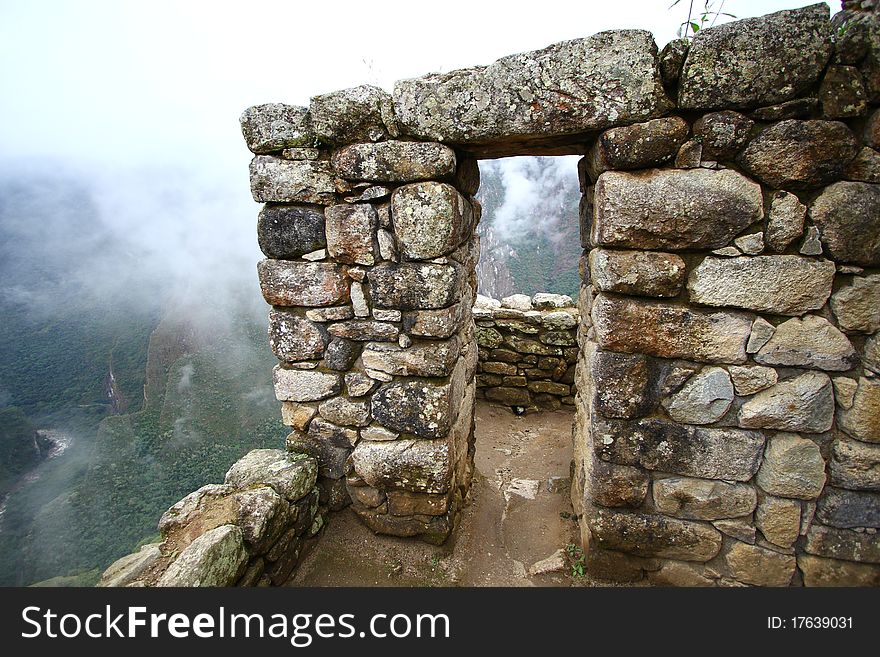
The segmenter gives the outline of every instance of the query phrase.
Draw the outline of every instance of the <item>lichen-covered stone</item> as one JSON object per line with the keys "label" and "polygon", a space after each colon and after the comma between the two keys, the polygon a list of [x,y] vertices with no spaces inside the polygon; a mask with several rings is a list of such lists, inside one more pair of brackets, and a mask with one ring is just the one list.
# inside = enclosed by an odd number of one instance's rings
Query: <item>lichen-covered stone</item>
{"label": "lichen-covered stone", "polygon": [[395,431],[413,434],[420,437],[431,439],[446,436],[453,420],[453,406],[458,400],[453,399],[450,385],[439,385],[431,383],[413,381],[411,382],[393,382],[383,386],[372,395],[372,417],[383,425]]}
{"label": "lichen-covered stone", "polygon": [[684,261],[675,254],[645,251],[615,250],[597,248],[590,251],[589,257],[591,281],[598,290],[639,296],[662,297],[675,297],[681,290],[686,269]]}
{"label": "lichen-covered stone", "polygon": [[880,152],[872,148],[864,147],[858,153],[844,171],[844,178],[847,180],[864,182],[877,184],[880,183]]}
{"label": "lichen-covered stone", "polygon": [[375,208],[366,202],[356,204],[343,204],[330,206],[325,210],[327,247],[329,254],[340,263],[371,265],[375,263],[374,241],[378,220]]}
{"label": "lichen-covered stone", "polygon": [[690,41],[684,37],[670,41],[661,51],[659,57],[659,63],[661,75],[664,83],[668,87],[673,86],[679,79],[682,67],[689,48]]}
{"label": "lichen-covered stone", "polygon": [[624,354],[607,351],[595,351],[590,359],[591,375],[593,380],[594,402],[595,410],[605,417],[631,419],[647,415],[657,403],[657,393],[654,379],[657,373],[653,372],[648,357],[640,354]]}
{"label": "lichen-covered stone", "polygon": [[460,344],[457,338],[442,342],[433,342],[414,345],[406,349],[384,343],[367,343],[362,354],[363,364],[367,368],[401,376],[416,376],[431,377],[446,376],[450,374],[460,354]]}
{"label": "lichen-covered stone", "polygon": [[837,418],[839,428],[851,436],[865,442],[880,443],[880,380],[873,378],[860,377],[852,402],[849,408],[840,409]]}
{"label": "lichen-covered stone", "polygon": [[822,491],[825,481],[825,464],[817,444],[810,440],[802,438],[795,434],[778,433],[768,441],[762,464],[756,476],[756,483],[767,493],[778,496],[809,500],[816,499]]}
{"label": "lichen-covered stone", "polygon": [[425,493],[445,493],[449,488],[452,464],[450,460],[449,443],[445,440],[424,440],[403,438],[393,441],[361,441],[351,454],[355,472],[369,485],[381,489],[400,489]]}
{"label": "lichen-covered stone", "polygon": [[758,393],[746,401],[740,409],[738,416],[739,427],[773,429],[784,431],[801,431],[811,433],[819,433],[827,431],[831,428],[834,414],[833,390],[830,378],[825,373],[809,372],[777,383],[773,386]]}
{"label": "lichen-covered stone", "polygon": [[800,503],[794,500],[772,496],[762,495],[755,511],[755,523],[757,527],[768,541],[781,547],[788,548],[795,542],[800,534],[800,526],[802,510]]}
{"label": "lichen-covered stone", "polygon": [[112,564],[105,570],[96,586],[101,587],[124,587],[133,582],[146,573],[161,557],[160,543],[152,543],[141,547],[140,550],[119,559]]}
{"label": "lichen-covered stone", "polygon": [[789,586],[796,569],[796,556],[783,554],[757,546],[736,542],[723,557],[724,562],[735,579],[744,583],[759,586],[773,586],[778,587]]}
{"label": "lichen-covered stone", "polygon": [[671,106],[663,90],[657,63],[657,51],[650,33],[636,30],[607,31],[587,38],[558,43],[542,50],[505,57],[491,65],[397,82],[394,89],[394,109],[403,133],[419,138],[452,143],[483,144],[497,141],[538,142],[547,138],[578,134],[619,124],[628,124],[661,116]]}
{"label": "lichen-covered stone", "polygon": [[653,169],[637,172],[604,172],[596,182],[594,198],[594,219],[591,232],[593,245],[642,249],[712,249],[726,245],[734,236],[763,216],[763,199],[760,186],[734,170],[682,169]]}
{"label": "lichen-covered stone", "polygon": [[859,116],[865,113],[867,109],[866,96],[861,74],[855,66],[845,66],[833,65],[828,67],[819,89],[819,98],[822,108],[822,115],[826,118],[835,119]]}
{"label": "lichen-covered stone", "polygon": [[673,158],[688,137],[689,129],[688,123],[679,117],[668,117],[641,123],[613,128],[604,132],[599,136],[587,157],[587,166],[591,179],[595,180],[602,172],[612,169],[622,170],[646,168],[660,164]]}
{"label": "lichen-covered stone", "polygon": [[722,367],[708,367],[689,378],[680,390],[663,401],[663,405],[673,420],[687,424],[710,424],[717,421],[728,412],[734,397],[734,391],[730,376]]}
{"label": "lichen-covered stone", "polygon": [[643,557],[659,557],[689,561],[707,561],[717,555],[721,547],[721,534],[709,524],[671,518],[655,514],[599,510],[591,514],[588,521],[591,532],[599,547],[606,549],[617,550]]}
{"label": "lichen-covered stone", "polygon": [[754,123],[751,119],[737,112],[725,110],[707,114],[698,119],[694,124],[694,135],[701,140],[703,159],[724,161],[733,159],[740,150],[746,145]]}
{"label": "lichen-covered stone", "polygon": [[370,287],[370,294],[374,305],[381,308],[392,308],[404,311],[415,310],[425,310],[445,308],[456,302],[462,285],[462,274],[460,266],[454,263],[444,265],[429,263],[413,263],[387,264],[383,263],[370,270],[367,276]]}
{"label": "lichen-covered stone", "polygon": [[325,401],[319,406],[320,416],[336,425],[365,427],[370,423],[370,403],[365,400],[352,400],[342,396],[338,396]]}
{"label": "lichen-covered stone", "polygon": [[853,490],[880,491],[880,445],[867,443],[856,440],[849,440],[841,437],[832,444],[830,467],[831,483],[836,486]]}
{"label": "lichen-covered stone", "polygon": [[587,458],[585,462],[585,488],[589,498],[593,503],[608,507],[628,507],[637,508],[641,506],[646,497],[650,480],[647,471],[637,467],[613,464],[599,459]]}
{"label": "lichen-covered stone", "polygon": [[475,218],[470,204],[452,185],[436,182],[423,182],[404,186],[397,189],[392,196],[391,206],[394,230],[400,252],[404,258],[412,260],[425,260],[439,257],[451,253],[471,235]]}
{"label": "lichen-covered stone", "polygon": [[683,109],[718,109],[725,108],[746,109],[777,103],[799,97],[816,82],[831,54],[831,31],[827,5],[819,4],[795,10],[779,12],[756,18],[750,18],[699,31],[693,39],[681,73],[678,104]]}
{"label": "lichen-covered stone", "polygon": [[774,188],[799,189],[809,189],[826,185],[840,178],[845,168],[858,152],[858,146],[854,136],[847,126],[841,122],[812,120],[805,121],[792,119],[773,124],[752,140],[740,156],[740,162],[748,172]]}
{"label": "lichen-covered stone", "polygon": [[259,262],[257,267],[262,294],[267,303],[276,306],[328,306],[347,302],[349,298],[349,289],[344,267],[328,263],[306,263],[267,259]]}
{"label": "lichen-covered stone", "polygon": [[824,491],[817,504],[816,520],[824,525],[841,528],[880,528],[880,493],[874,492],[856,491],[834,488],[829,486]]}
{"label": "lichen-covered stone", "polygon": [[254,201],[261,203],[273,202],[284,203],[310,203],[325,204],[332,203],[335,197],[336,189],[330,164],[323,161],[293,161],[273,156],[259,155],[253,158],[250,167],[251,190]]}
{"label": "lichen-covered stone", "polygon": [[318,206],[286,205],[266,204],[259,214],[257,232],[260,249],[268,258],[293,259],[322,248],[326,245],[323,210]]}
{"label": "lichen-covered stone", "polygon": [[277,365],[273,370],[274,385],[276,398],[280,401],[307,402],[320,400],[339,393],[341,385],[341,378],[340,374],[308,370],[292,369],[285,369]]}
{"label": "lichen-covered stone", "polygon": [[818,99],[813,97],[807,97],[805,98],[800,98],[756,109],[750,113],[750,117],[758,121],[767,122],[777,121],[791,119],[803,119],[812,117],[816,113],[819,103]]}
{"label": "lichen-covered stone", "polygon": [[328,330],[331,335],[357,341],[393,341],[399,338],[399,327],[392,323],[369,320],[350,320],[330,325]]}
{"label": "lichen-covered stone", "polygon": [[360,180],[401,183],[425,180],[447,178],[456,172],[456,160],[454,152],[448,146],[433,142],[384,141],[377,143],[352,144],[335,151],[331,159],[334,170],[342,177],[351,180]]}
{"label": "lichen-covered stone", "polygon": [[855,350],[846,336],[827,320],[815,315],[808,315],[801,318],[793,318],[778,325],[770,339],[758,351],[754,357],[757,362],[768,365],[814,368],[829,371],[847,371],[857,364],[858,358]]}
{"label": "lichen-covered stone", "polygon": [[852,279],[852,284],[842,287],[833,294],[830,301],[832,310],[841,329],[847,332],[856,332],[872,334],[880,330],[880,274],[865,276],[857,276]]}
{"label": "lichen-covered stone", "polygon": [[680,518],[696,520],[714,520],[744,516],[755,510],[757,499],[755,489],[751,486],[743,484],[731,484],[720,481],[682,477],[672,477],[654,481],[652,490],[655,506],[662,513]]}
{"label": "lichen-covered stone", "polygon": [[759,432],[736,429],[695,427],[657,419],[647,419],[635,421],[615,420],[603,420],[593,417],[591,428],[595,453],[603,460],[624,465],[639,465],[647,469],[699,478],[747,481],[758,471],[765,437]]}
{"label": "lichen-covered stone", "polygon": [[857,182],[838,182],[827,187],[810,206],[809,214],[819,229],[824,247],[834,260],[840,263],[852,263],[865,266],[880,266],[880,223],[875,219],[880,213],[880,185]]}
{"label": "lichen-covered stone", "polygon": [[803,234],[804,224],[807,208],[793,193],[785,191],[776,191],[771,198],[771,203],[765,235],[765,242],[770,249],[777,252],[782,252],[793,242]]}
{"label": "lichen-covered stone", "polygon": [[222,525],[201,535],[186,547],[159,579],[155,586],[162,587],[215,587],[232,586],[243,572],[248,560],[248,553],[244,543],[241,529],[234,525]]}
{"label": "lichen-covered stone", "polygon": [[805,258],[798,256],[777,255],[773,256],[747,256],[732,258],[706,257],[689,275],[688,286],[691,302],[714,306],[729,306],[784,315],[800,315],[808,311],[821,308],[829,298],[836,269],[833,262]]}
{"label": "lichen-covered stone", "polygon": [[291,455],[282,450],[268,449],[260,449],[251,451],[234,464],[225,475],[225,483],[240,488],[247,488],[257,484],[269,485],[280,495],[291,502],[298,501],[307,495],[315,485],[317,474],[317,466],[314,460],[304,456]]}
{"label": "lichen-covered stone", "polygon": [[594,301],[591,314],[599,345],[604,349],[628,353],[643,353],[664,358],[680,358],[702,362],[740,364],[746,361],[745,347],[751,330],[751,320],[746,314],[731,312],[709,312],[655,302],[642,301],[599,294]]}
{"label": "lichen-covered stone", "polygon": [[849,561],[829,559],[807,554],[800,554],[797,558],[797,563],[803,575],[805,585],[809,587],[880,587],[880,568],[873,564],[861,564]]}
{"label": "lichen-covered stone", "polygon": [[311,126],[317,138],[326,143],[335,144],[362,141],[378,141],[396,133],[390,95],[380,88],[370,85],[363,85],[356,87],[337,91],[313,97],[310,103]]}
{"label": "lichen-covered stone", "polygon": [[282,310],[272,310],[269,314],[269,340],[271,349],[280,360],[293,362],[321,357],[327,344],[325,335],[319,326],[288,311]]}
{"label": "lichen-covered stone", "polygon": [[262,154],[276,152],[289,147],[308,147],[313,145],[315,140],[309,124],[307,108],[274,103],[252,106],[245,110],[240,118],[241,129],[249,150],[257,154]]}
{"label": "lichen-covered stone", "polygon": [[727,368],[733,382],[735,390],[738,395],[745,396],[752,395],[773,385],[778,382],[778,375],[775,369],[770,367],[752,366],[730,366]]}
{"label": "lichen-covered stone", "polygon": [[876,534],[865,534],[846,529],[834,528],[813,524],[806,536],[804,549],[807,553],[825,557],[860,562],[880,564],[880,543],[877,539]]}

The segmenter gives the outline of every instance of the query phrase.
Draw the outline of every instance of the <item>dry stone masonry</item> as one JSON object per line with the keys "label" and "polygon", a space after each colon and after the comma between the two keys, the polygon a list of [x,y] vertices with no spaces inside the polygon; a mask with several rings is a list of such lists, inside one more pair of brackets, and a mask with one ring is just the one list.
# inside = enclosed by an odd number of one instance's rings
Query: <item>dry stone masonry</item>
{"label": "dry stone masonry", "polygon": [[[874,0],[860,0],[831,18],[824,4],[733,22],[669,44],[659,53],[649,32],[617,30],[502,59],[489,66],[401,81],[392,94],[368,85],[315,97],[308,109],[276,104],[254,106],[241,115],[242,132],[254,157],[250,168],[253,198],[261,204],[257,238],[266,258],[258,266],[260,286],[269,305],[269,343],[280,361],[273,374],[290,452],[315,459],[321,508],[338,509],[348,504],[373,531],[442,543],[454,529],[473,471],[474,399],[479,395],[521,409],[575,402],[573,499],[590,573],[601,579],[693,586],[880,585],[880,55],[880,17]],[[577,303],[555,297],[516,295],[500,302],[476,297],[478,158],[518,155],[580,154],[582,285]],[[261,547],[249,545],[243,522],[230,518],[192,542],[160,577],[183,583],[188,567],[213,549],[227,563],[225,584],[246,577]],[[293,500],[275,488],[274,495],[292,508]]]}

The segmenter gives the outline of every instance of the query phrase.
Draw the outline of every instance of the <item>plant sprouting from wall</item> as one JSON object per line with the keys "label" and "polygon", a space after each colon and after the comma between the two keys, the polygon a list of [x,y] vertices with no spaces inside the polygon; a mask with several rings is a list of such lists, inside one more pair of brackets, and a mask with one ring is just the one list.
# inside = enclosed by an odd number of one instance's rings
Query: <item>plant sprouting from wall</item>
{"label": "plant sprouting from wall", "polygon": [[[731,18],[736,18],[736,16],[723,11],[725,0],[718,2],[715,0],[704,0],[702,12],[698,7],[695,14],[694,0],[689,0],[688,12],[687,19],[680,24],[677,34],[678,38],[693,38],[699,30],[714,26],[715,23],[720,16]],[[680,4],[683,0],[675,0],[669,8],[671,9]]]}

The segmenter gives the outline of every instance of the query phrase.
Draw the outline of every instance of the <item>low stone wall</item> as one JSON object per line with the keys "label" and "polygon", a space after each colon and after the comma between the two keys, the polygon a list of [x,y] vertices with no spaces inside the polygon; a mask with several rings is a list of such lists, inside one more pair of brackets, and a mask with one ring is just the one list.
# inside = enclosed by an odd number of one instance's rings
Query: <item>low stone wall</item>
{"label": "low stone wall", "polygon": [[250,452],[228,470],[224,484],[205,486],[186,496],[165,512],[158,523],[162,541],[144,546],[140,551],[121,558],[105,571],[98,585],[104,587],[143,586],[171,587],[214,586],[280,586],[290,578],[301,556],[305,541],[319,532],[323,523],[322,516],[318,515],[317,462],[306,455],[290,455],[280,450],[261,449]]}
{"label": "low stone wall", "polygon": [[512,407],[519,413],[535,410],[558,410],[562,404],[574,406],[574,379],[578,353],[576,329],[579,323],[579,313],[572,299],[565,295],[539,293],[531,297],[519,293],[498,301],[478,294],[472,313],[476,324],[476,338],[479,349],[476,381],[478,397]]}

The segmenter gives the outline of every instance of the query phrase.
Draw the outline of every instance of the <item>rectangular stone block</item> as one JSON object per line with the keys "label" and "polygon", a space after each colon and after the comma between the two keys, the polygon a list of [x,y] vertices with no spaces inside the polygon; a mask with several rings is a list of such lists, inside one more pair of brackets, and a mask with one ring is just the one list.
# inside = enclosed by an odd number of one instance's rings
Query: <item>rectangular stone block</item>
{"label": "rectangular stone block", "polygon": [[880,564],[880,542],[875,534],[858,533],[852,530],[827,527],[814,523],[807,533],[804,549],[807,553],[830,558],[859,562]]}
{"label": "rectangular stone block", "polygon": [[460,353],[460,342],[456,337],[443,342],[437,341],[415,344],[404,350],[396,345],[384,343],[367,343],[362,353],[364,367],[400,376],[442,377],[451,373]]}
{"label": "rectangular stone block", "polygon": [[747,314],[733,312],[710,312],[656,302],[609,296],[603,293],[594,300],[591,314],[599,345],[606,350],[628,353],[640,353],[666,358],[679,358],[703,362],[731,364],[741,364],[747,361],[745,347],[751,331],[752,320]]}
{"label": "rectangular stone block", "polygon": [[332,170],[328,163],[323,161],[291,160],[265,155],[259,155],[253,158],[250,167],[250,176],[252,196],[256,202],[304,203],[331,204],[336,196],[336,189]]}
{"label": "rectangular stone block", "polygon": [[258,273],[262,294],[267,303],[277,306],[329,306],[348,302],[350,293],[344,267],[328,263],[306,263],[266,259],[258,263]]}
{"label": "rectangular stone block", "polygon": [[436,440],[402,439],[392,441],[361,441],[352,452],[352,459],[355,472],[369,485],[382,490],[393,489],[402,489],[419,493],[445,493],[449,488],[453,466],[450,456],[449,440],[445,438]]}
{"label": "rectangular stone block", "polygon": [[317,401],[339,393],[341,389],[342,377],[336,373],[329,373],[312,370],[286,369],[276,366],[273,370],[273,376],[276,398],[280,401],[302,402]]}
{"label": "rectangular stone block", "polygon": [[391,308],[403,311],[439,309],[448,307],[460,300],[464,281],[461,268],[457,263],[444,264],[420,263],[382,264],[375,267],[367,274],[373,305],[382,308]]}
{"label": "rectangular stone block", "polygon": [[333,205],[325,209],[327,251],[339,263],[371,265],[375,264],[374,241],[378,220],[375,208],[367,203]]}

